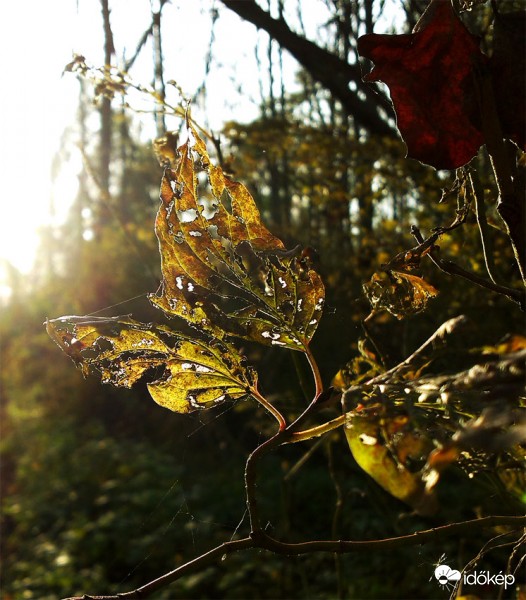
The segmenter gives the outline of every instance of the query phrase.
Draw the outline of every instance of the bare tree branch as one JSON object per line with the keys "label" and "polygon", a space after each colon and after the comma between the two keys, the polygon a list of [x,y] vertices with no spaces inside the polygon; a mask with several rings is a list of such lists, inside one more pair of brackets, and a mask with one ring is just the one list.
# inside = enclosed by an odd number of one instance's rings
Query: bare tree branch
{"label": "bare tree branch", "polygon": [[[362,82],[360,65],[350,64],[311,41],[297,34],[291,30],[284,19],[275,19],[257,5],[254,0],[221,0],[223,4],[243,19],[264,30],[294,57],[311,75],[331,92],[341,103],[345,111],[357,121],[359,125],[376,134],[394,136],[395,130],[379,112],[378,107],[382,108],[389,117],[393,117],[394,113],[390,102],[383,96],[374,92],[371,86]],[[350,81],[355,84],[359,93],[351,90],[349,86]]]}
{"label": "bare tree branch", "polygon": [[280,555],[294,556],[316,552],[327,552],[341,554],[359,551],[379,551],[423,544],[433,540],[442,540],[447,537],[470,533],[487,528],[507,526],[517,530],[526,525],[526,517],[514,516],[490,516],[484,518],[450,524],[397,537],[378,540],[317,540],[299,543],[286,543],[275,539],[260,531],[250,537],[224,543],[158,578],[135,590],[115,595],[98,596],[84,595],[80,597],[72,597],[64,600],[142,600],[154,592],[176,581],[182,577],[198,570],[224,556],[238,551],[253,548],[267,550]]}

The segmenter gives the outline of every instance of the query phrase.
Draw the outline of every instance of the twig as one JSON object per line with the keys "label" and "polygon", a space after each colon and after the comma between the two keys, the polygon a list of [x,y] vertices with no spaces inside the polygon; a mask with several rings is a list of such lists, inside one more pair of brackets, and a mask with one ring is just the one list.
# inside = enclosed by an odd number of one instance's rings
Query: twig
{"label": "twig", "polygon": [[[442,259],[438,255],[436,250],[431,250],[428,255],[434,264],[442,271],[450,275],[457,275],[470,281],[475,284],[505,296],[520,304],[521,308],[524,310],[526,302],[526,293],[522,290],[517,290],[496,284],[464,269],[451,261]],[[413,225],[411,228],[411,233],[419,243],[426,243],[418,227]]]}
{"label": "twig", "polygon": [[346,419],[346,415],[344,414],[321,425],[297,432],[291,432],[289,438],[284,441],[284,443],[295,443],[311,439],[315,437],[318,437],[343,425]]}
{"label": "twig", "polygon": [[412,363],[418,356],[438,339],[450,334],[458,328],[466,323],[467,319],[464,315],[460,315],[445,322],[416,350],[406,359],[386,372],[376,376],[367,382],[365,384],[378,384],[390,379],[396,373]]}
{"label": "twig", "polygon": [[499,285],[494,275],[495,269],[493,244],[489,232],[488,224],[486,218],[484,199],[484,191],[477,173],[472,171],[469,174],[469,180],[471,185],[473,196],[475,200],[475,212],[478,226],[481,238],[482,249],[487,272],[492,282],[497,285]]}
{"label": "twig", "polygon": [[251,531],[251,537],[256,538],[263,534],[261,524],[256,494],[256,483],[257,473],[256,468],[257,464],[262,457],[276,447],[280,445],[287,430],[280,429],[275,435],[259,446],[251,453],[247,460],[245,467],[245,481],[246,503],[249,516]]}
{"label": "twig", "polygon": [[515,189],[512,165],[504,137],[496,103],[491,75],[488,69],[480,67],[475,79],[480,99],[480,106],[482,130],[499,192],[499,199],[497,205],[497,210],[506,226],[508,234],[521,275],[523,283],[526,286],[526,256],[524,198],[519,196],[519,191]]}
{"label": "twig", "polygon": [[526,517],[508,516],[491,516],[478,519],[450,524],[397,537],[377,540],[318,540],[296,543],[281,542],[261,531],[259,535],[224,543],[135,590],[115,595],[101,596],[93,596],[87,595],[69,598],[64,600],[142,600],[154,592],[176,581],[182,577],[198,570],[224,556],[242,550],[256,548],[270,551],[276,554],[292,556],[318,552],[326,552],[342,554],[355,552],[392,550],[398,548],[423,544],[433,540],[440,541],[447,537],[473,532],[481,529],[499,526],[507,526],[517,529],[526,526]]}
{"label": "twig", "polygon": [[307,407],[286,429],[289,433],[298,427],[311,413],[324,391],[320,371],[314,356],[308,345],[306,344],[304,352],[312,371],[315,385],[315,391],[313,399]]}

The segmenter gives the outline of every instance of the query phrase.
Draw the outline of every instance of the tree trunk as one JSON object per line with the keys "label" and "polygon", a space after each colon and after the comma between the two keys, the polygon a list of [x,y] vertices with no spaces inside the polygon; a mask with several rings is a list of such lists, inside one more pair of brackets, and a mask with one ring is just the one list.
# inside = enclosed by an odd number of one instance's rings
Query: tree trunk
{"label": "tree trunk", "polygon": [[[356,122],[373,134],[395,136],[395,130],[378,111],[379,107],[389,118],[394,116],[391,104],[385,97],[374,92],[372,85],[363,83],[361,70],[359,64],[351,64],[305,38],[293,32],[283,18],[275,19],[267,12],[259,7],[254,0],[221,0],[223,4],[244,19],[265,31],[294,57],[308,72],[337,98],[348,115],[352,115]],[[349,86],[349,82],[354,82],[357,91],[352,91]]]}
{"label": "tree trunk", "polygon": [[[99,160],[99,173],[98,173],[100,189],[103,203],[108,203],[110,196],[110,167],[112,144],[112,111],[110,98],[103,96],[101,100],[100,111],[101,126],[100,133]],[[104,35],[104,59],[105,69],[109,69],[111,64],[112,57],[115,52],[113,40],[113,36],[110,23],[110,12],[108,0],[101,0]],[[108,209],[107,208],[101,212],[106,213]]]}
{"label": "tree trunk", "polygon": [[[162,40],[161,35],[161,10],[166,1],[152,0],[151,4],[152,8],[152,24],[154,71],[154,88],[159,97],[161,103],[164,102],[166,90],[165,89],[163,66]],[[155,120],[157,137],[163,136],[166,131],[165,115],[162,106],[161,109],[155,111]]]}

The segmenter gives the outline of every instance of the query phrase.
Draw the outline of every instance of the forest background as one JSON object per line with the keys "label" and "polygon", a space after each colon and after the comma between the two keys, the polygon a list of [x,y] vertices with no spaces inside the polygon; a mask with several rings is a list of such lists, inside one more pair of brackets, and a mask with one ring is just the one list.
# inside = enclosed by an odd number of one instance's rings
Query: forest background
{"label": "forest background", "polygon": [[[12,268],[1,317],[2,369],[2,592],[4,598],[53,598],[83,593],[108,593],[132,589],[245,529],[243,473],[247,454],[272,431],[272,422],[251,402],[240,402],[189,415],[170,414],[150,400],[144,383],[126,392],[83,377],[50,341],[41,323],[47,318],[64,314],[129,315],[146,322],[160,319],[145,297],[158,288],[161,275],[153,225],[162,171],[145,129],[158,138],[157,153],[163,157],[183,134],[181,112],[192,99],[192,114],[209,133],[208,145],[219,163],[252,191],[267,226],[290,247],[306,246],[326,285],[327,307],[313,346],[326,385],[357,355],[363,359],[355,375],[377,363],[397,365],[448,319],[465,314],[468,323],[433,365],[440,373],[459,368],[468,350],[497,347],[504,338],[523,330],[523,312],[511,299],[440,271],[424,260],[419,273],[440,292],[425,311],[399,319],[383,311],[363,325],[372,309],[361,287],[397,254],[414,246],[411,224],[426,232],[454,221],[456,210],[455,171],[437,170],[405,157],[405,148],[397,133],[391,104],[361,80],[368,67],[358,55],[357,38],[366,33],[408,33],[422,14],[428,1],[324,0],[280,2],[201,2],[201,10],[209,19],[209,50],[202,65],[203,82],[187,96],[177,85],[177,75],[167,71],[164,51],[172,26],[164,1],[151,4],[151,18],[131,55],[124,57],[116,41],[127,22],[112,19],[111,2],[100,0],[103,60],[134,76],[134,61],[151,55],[151,83],[119,79],[118,71],[84,70],[78,77],[78,119],[68,130],[54,164],[54,176],[72,166],[67,157],[79,148],[83,159],[67,222],[44,230],[37,265],[28,277]],[[488,467],[474,476],[452,467],[443,476],[439,513],[431,518],[416,514],[377,485],[355,462],[340,431],[313,442],[286,447],[264,461],[259,488],[262,507],[272,533],[291,540],[318,538],[377,539],[488,514],[521,514],[514,484],[498,487]],[[474,557],[479,540],[467,538],[390,553],[285,557],[249,550],[180,580],[156,598],[328,598],[437,597],[437,581],[430,581],[435,566],[445,556],[454,569]],[[242,95],[248,78],[258,91],[256,116],[247,123],[231,119],[213,130],[205,117],[213,104],[208,84],[221,60],[220,20],[235,13],[254,26],[250,46],[258,69],[231,73]],[[304,366],[287,353],[248,344],[242,350],[257,367],[265,395],[293,414],[304,391]],[[466,223],[440,240],[440,251],[477,276],[487,271],[475,212],[466,214]],[[494,205],[488,204],[487,213],[499,280],[520,288],[520,275]],[[493,10],[487,2],[465,2],[464,21],[485,40],[491,39]],[[487,155],[482,149],[474,160],[488,196],[496,195]],[[497,572],[506,568],[506,554],[496,548],[487,558],[487,568]],[[501,2],[503,11],[524,8],[520,2]],[[192,48],[177,60],[192,62]],[[79,59],[69,67],[78,72]]]}

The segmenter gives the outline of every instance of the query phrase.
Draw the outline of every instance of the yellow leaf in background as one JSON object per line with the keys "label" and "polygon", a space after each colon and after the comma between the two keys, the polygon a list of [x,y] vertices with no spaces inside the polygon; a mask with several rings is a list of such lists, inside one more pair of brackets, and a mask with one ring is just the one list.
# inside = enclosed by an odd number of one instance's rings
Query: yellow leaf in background
{"label": "yellow leaf in background", "polygon": [[494,346],[487,346],[482,349],[485,354],[506,354],[526,349],[526,338],[524,335],[516,334],[506,335],[504,339]]}
{"label": "yellow leaf in background", "polygon": [[420,514],[433,514],[437,510],[436,499],[432,491],[427,490],[421,471],[410,470],[409,465],[411,461],[421,461],[429,451],[431,442],[410,429],[401,429],[396,420],[382,419],[376,411],[367,410],[360,413],[350,413],[344,430],[352,454],[358,465],[384,489],[393,496],[411,506]]}

